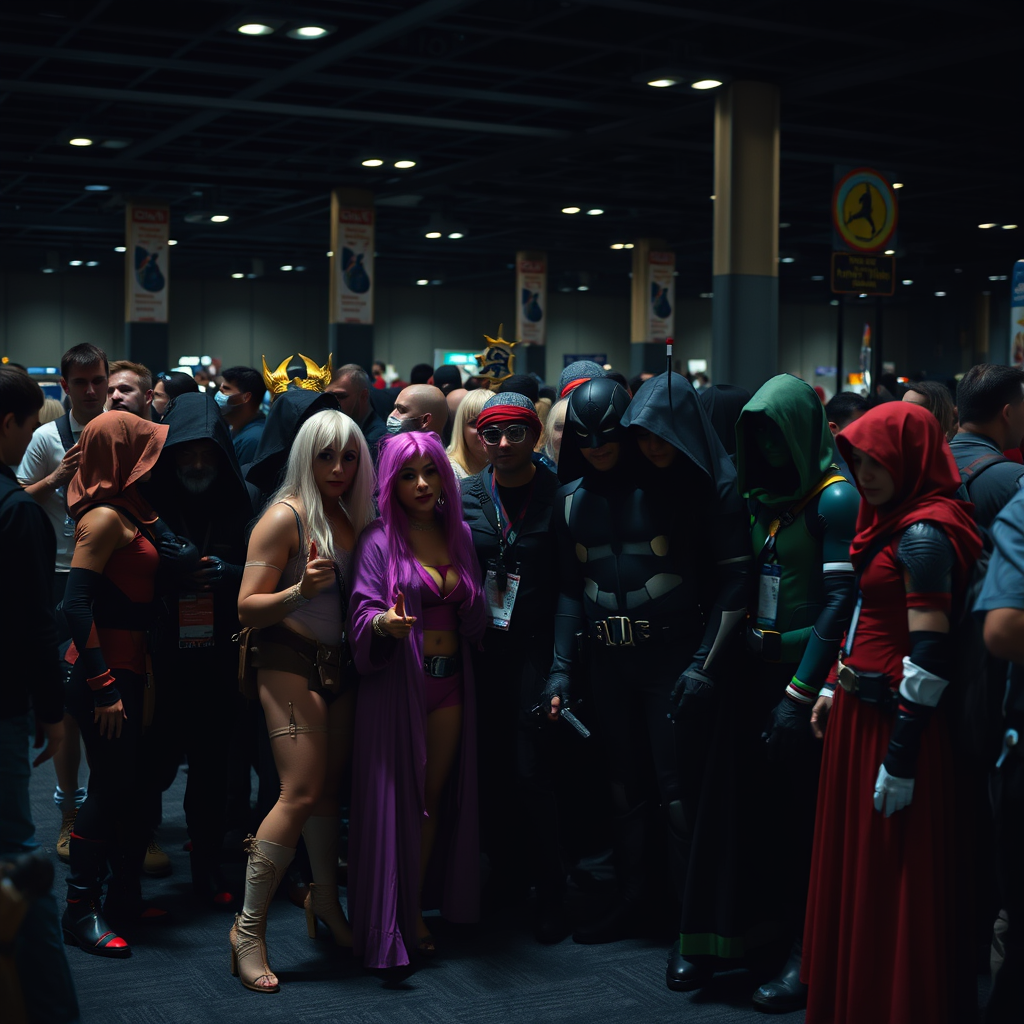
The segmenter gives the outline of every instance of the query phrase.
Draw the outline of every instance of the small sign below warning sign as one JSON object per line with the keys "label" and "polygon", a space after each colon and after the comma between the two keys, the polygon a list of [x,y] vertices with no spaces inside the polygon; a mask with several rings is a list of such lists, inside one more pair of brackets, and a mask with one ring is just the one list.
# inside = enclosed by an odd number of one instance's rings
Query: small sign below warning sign
{"label": "small sign below warning sign", "polygon": [[895,256],[873,256],[833,251],[832,258],[831,291],[838,294],[864,294],[880,296],[890,296],[894,293],[895,270]]}

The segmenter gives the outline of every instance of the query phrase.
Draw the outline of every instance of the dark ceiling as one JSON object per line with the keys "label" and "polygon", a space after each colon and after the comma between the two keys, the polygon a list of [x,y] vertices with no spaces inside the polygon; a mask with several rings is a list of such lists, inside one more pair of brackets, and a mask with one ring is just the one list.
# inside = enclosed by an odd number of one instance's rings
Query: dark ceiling
{"label": "dark ceiling", "polygon": [[[780,257],[781,298],[829,297],[825,281],[832,244],[829,210],[835,165],[873,165],[901,181],[897,276],[914,279],[914,288],[1007,291],[1003,276],[1022,252],[1021,230],[979,229],[978,223],[1022,223],[1019,127],[1015,116],[1023,3],[893,0],[871,3],[586,0],[369,0],[245,4],[227,0],[150,5],[124,0],[38,1],[0,13],[0,268],[25,271],[50,265],[66,273],[120,273],[124,196],[156,196],[172,203],[175,274],[222,278],[262,262],[266,277],[283,275],[281,265],[302,266],[309,278],[327,277],[329,189],[339,184],[371,189],[379,205],[377,280],[402,285],[423,278],[470,287],[509,286],[512,254],[522,247],[548,250],[555,287],[574,287],[585,272],[592,289],[627,295],[630,254],[609,246],[647,235],[667,238],[677,254],[680,296],[697,296],[711,288],[714,92],[648,87],[647,78],[665,71],[776,83],[782,91]],[[306,24],[334,29],[320,40],[289,39],[286,31]],[[432,216],[465,238],[424,239]],[[276,26],[272,35],[244,37],[235,28],[248,20]],[[231,215],[225,224],[191,223],[185,218],[215,212]],[[601,216],[561,214],[566,205],[604,209]],[[96,269],[69,269],[70,259],[98,262]],[[94,139],[89,149],[67,144],[76,135]],[[360,166],[371,155],[386,160],[378,170]],[[416,160],[414,169],[394,170],[400,159]]]}

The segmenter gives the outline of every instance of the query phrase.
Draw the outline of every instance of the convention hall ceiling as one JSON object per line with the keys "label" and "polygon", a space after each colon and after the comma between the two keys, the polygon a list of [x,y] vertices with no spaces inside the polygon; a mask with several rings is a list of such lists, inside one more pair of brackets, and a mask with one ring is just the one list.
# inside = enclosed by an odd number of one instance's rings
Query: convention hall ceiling
{"label": "convention hall ceiling", "polygon": [[[422,279],[469,287],[507,286],[516,249],[546,249],[554,287],[627,294],[630,252],[610,246],[647,235],[666,238],[677,254],[681,297],[711,289],[714,90],[693,90],[697,78],[775,82],[781,90],[780,274],[782,297],[829,298],[825,276],[832,245],[829,205],[836,165],[877,167],[901,182],[898,271],[920,288],[1004,291],[1013,260],[1024,255],[1022,205],[1015,105],[1023,4],[902,0],[868,4],[701,0],[355,0],[283,3],[227,0],[150,5],[123,0],[37,1],[0,12],[0,266],[8,270],[119,273],[125,196],[158,197],[173,205],[174,274],[207,278],[239,273],[327,275],[329,189],[338,184],[370,189],[379,203],[377,279],[399,285]],[[243,24],[266,24],[270,34],[243,35]],[[646,84],[661,77],[678,81],[661,89]]]}

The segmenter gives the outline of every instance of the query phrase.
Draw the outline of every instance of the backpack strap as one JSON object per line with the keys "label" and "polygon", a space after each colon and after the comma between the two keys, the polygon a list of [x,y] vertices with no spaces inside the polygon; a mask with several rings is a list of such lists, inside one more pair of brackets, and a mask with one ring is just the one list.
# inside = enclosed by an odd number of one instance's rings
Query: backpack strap
{"label": "backpack strap", "polygon": [[963,486],[969,495],[971,485],[983,472],[992,466],[1012,461],[1000,453],[991,452],[978,457],[960,470],[960,474]]}
{"label": "backpack strap", "polygon": [[67,452],[75,443],[70,424],[70,411],[56,420],[55,423],[59,436],[65,452]]}
{"label": "backpack strap", "polygon": [[813,500],[828,487],[839,482],[847,482],[846,477],[838,473],[837,467],[833,465],[812,490],[787,510],[772,520],[768,529],[768,535],[762,548],[758,555],[757,560],[758,565],[762,564],[772,555],[775,545],[775,537],[779,530],[790,525]]}

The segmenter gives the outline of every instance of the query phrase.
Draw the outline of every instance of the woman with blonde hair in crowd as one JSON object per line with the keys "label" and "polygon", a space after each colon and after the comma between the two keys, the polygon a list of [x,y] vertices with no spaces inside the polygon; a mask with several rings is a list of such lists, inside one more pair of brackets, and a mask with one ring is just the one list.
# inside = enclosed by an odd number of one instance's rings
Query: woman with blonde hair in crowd
{"label": "woman with blonde hair in crowd", "polygon": [[458,481],[478,473],[488,465],[485,449],[477,434],[476,419],[484,404],[492,394],[487,388],[480,388],[466,394],[458,406],[454,419],[450,444],[447,449],[448,459]]}
{"label": "woman with blonde hair in crowd", "polygon": [[239,598],[240,623],[260,630],[254,653],[258,690],[281,783],[281,795],[247,845],[249,855],[243,909],[231,930],[232,969],[247,989],[276,993],[280,984],[268,964],[265,945],[267,910],[301,835],[305,840],[313,876],[305,904],[307,927],[314,938],[317,918],[328,925],[336,945],[352,946],[352,935],[337,898],[338,792],[350,753],[354,707],[354,677],[344,653],[344,623],[352,551],[373,514],[374,471],[366,443],[354,421],[340,411],[324,410],[312,416],[299,430],[289,454],[284,480],[252,532]]}
{"label": "woman with blonde hair in crowd", "polygon": [[548,412],[536,450],[540,454],[542,462],[552,471],[556,471],[567,406],[569,398],[563,398],[554,403]]}

